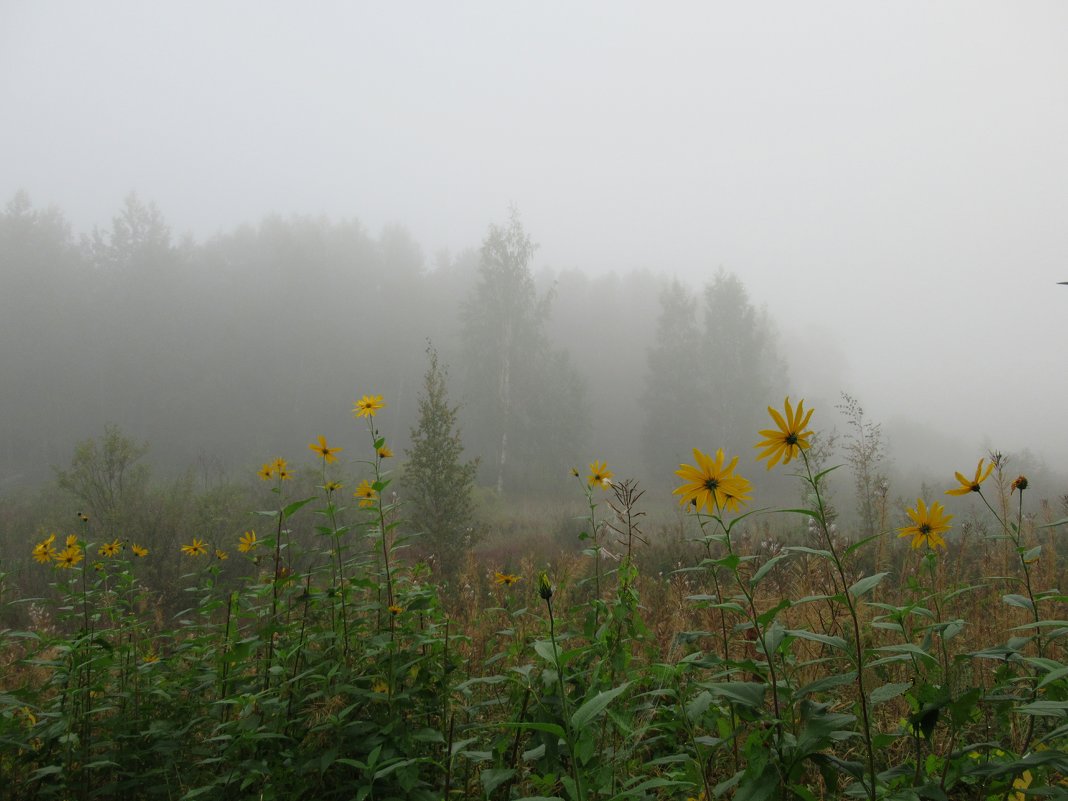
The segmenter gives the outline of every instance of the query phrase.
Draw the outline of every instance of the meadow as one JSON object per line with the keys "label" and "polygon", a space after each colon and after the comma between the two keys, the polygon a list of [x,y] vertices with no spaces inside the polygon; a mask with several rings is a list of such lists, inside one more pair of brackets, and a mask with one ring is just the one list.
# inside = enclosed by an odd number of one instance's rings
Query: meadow
{"label": "meadow", "polygon": [[[166,554],[131,530],[117,535],[83,511],[67,530],[28,533],[24,546],[43,591],[29,598],[13,592],[14,576],[0,574],[5,629],[0,630],[0,797],[15,799],[602,799],[1022,799],[1068,795],[1068,617],[1062,592],[1067,521],[1024,514],[1028,478],[1010,474],[997,453],[984,457],[898,513],[872,537],[839,530],[826,498],[836,468],[815,457],[813,411],[786,400],[752,438],[763,468],[792,474],[803,502],[790,509],[764,509],[732,453],[698,451],[676,471],[676,518],[651,521],[643,488],[599,460],[572,471],[579,505],[575,548],[550,550],[519,530],[512,542],[472,551],[446,576],[401,529],[406,507],[395,499],[390,446],[376,426],[386,404],[374,395],[358,399],[354,411],[367,436],[363,478],[335,475],[336,451],[323,436],[310,444],[315,490],[294,479],[297,458],[268,457],[259,473],[264,503],[240,530],[208,513]],[[978,524],[959,525],[942,505],[946,491],[974,505]],[[176,565],[175,592],[163,603],[155,564]]]}

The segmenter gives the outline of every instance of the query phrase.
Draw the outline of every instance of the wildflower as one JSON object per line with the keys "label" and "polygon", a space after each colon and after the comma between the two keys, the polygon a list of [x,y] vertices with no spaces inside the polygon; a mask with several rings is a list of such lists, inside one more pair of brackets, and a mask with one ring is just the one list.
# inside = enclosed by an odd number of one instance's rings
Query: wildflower
{"label": "wildflower", "polygon": [[64,569],[71,569],[83,560],[83,551],[78,547],[67,547],[55,557],[56,567]]}
{"label": "wildflower", "polygon": [[379,458],[384,459],[388,458],[392,458],[394,455],[393,451],[386,445],[383,445],[377,449],[377,454]]}
{"label": "wildflower", "polygon": [[228,552],[220,549],[215,549],[215,557],[220,561],[228,559]]}
{"label": "wildflower", "polygon": [[54,543],[56,535],[53,533],[45,540],[35,545],[32,552],[33,559],[42,564],[47,564],[55,558],[57,552]]}
{"label": "wildflower", "polygon": [[518,576],[513,574],[503,573],[499,571],[495,571],[495,576],[494,580],[496,584],[506,586],[511,586],[515,584],[520,580]]}
{"label": "wildflower", "polygon": [[1025,770],[1020,776],[1014,779],[1012,787],[1014,792],[1011,793],[1009,797],[1012,801],[1025,801],[1025,794],[1023,791],[1029,788],[1032,782],[1033,778],[1031,771]]}
{"label": "wildflower", "polygon": [[89,521],[89,516],[80,511],[76,514],[81,522],[87,524]]}
{"label": "wildflower", "polygon": [[104,569],[104,563],[100,561],[94,561],[92,564],[93,569],[98,572],[102,572]]}
{"label": "wildflower", "polygon": [[740,504],[749,500],[751,486],[747,479],[732,474],[739,458],[734,457],[725,468],[723,463],[725,458],[722,449],[718,449],[714,460],[696,448],[693,451],[697,466],[682,464],[675,474],[687,482],[672,492],[681,495],[680,504],[692,502],[698,512],[703,508],[714,514],[724,507],[736,512]]}
{"label": "wildflower", "polygon": [[65,542],[67,548],[76,548],[80,549],[79,541],[77,535],[68,535]]}
{"label": "wildflower", "polygon": [[571,467],[570,470],[570,474],[574,477],[579,478],[580,474],[579,470],[575,467]]}
{"label": "wildflower", "polygon": [[403,607],[396,604],[393,604],[387,607],[391,615],[395,616],[400,614],[404,611]]}
{"label": "wildflower", "polygon": [[588,478],[588,486],[598,486],[602,489],[606,489],[611,486],[611,480],[614,475],[613,472],[607,469],[607,464],[602,461],[595,461],[589,464],[590,474]]}
{"label": "wildflower", "polygon": [[238,548],[241,553],[250,553],[258,544],[256,534],[254,530],[248,530],[239,539],[239,543]]}
{"label": "wildflower", "polygon": [[338,458],[334,455],[344,449],[339,447],[333,448],[328,447],[327,442],[325,437],[319,435],[317,443],[310,443],[308,448],[322,456],[326,463],[333,463]]}
{"label": "wildflower", "polygon": [[25,727],[31,728],[37,724],[37,719],[28,706],[14,709],[14,714],[16,718],[22,717]]}
{"label": "wildflower", "polygon": [[99,547],[98,552],[99,555],[110,558],[118,555],[121,551],[123,546],[120,541],[117,539],[112,542],[103,544]]}
{"label": "wildflower", "polygon": [[793,410],[787,395],[784,406],[785,417],[769,405],[768,411],[779,429],[760,430],[759,434],[767,438],[753,447],[765,449],[757,456],[758,460],[769,458],[767,469],[771,470],[781,459],[785,466],[802,450],[808,449],[810,445],[808,440],[812,433],[806,429],[813,410],[804,413],[803,400],[798,403],[796,412]]}
{"label": "wildflower", "polygon": [[136,544],[132,544],[131,549],[135,556],[142,558],[146,557],[149,553],[149,549],[146,548],[135,543]]}
{"label": "wildflower", "polygon": [[159,659],[158,655],[154,650],[150,650],[142,656],[142,664],[151,664],[158,663]]}
{"label": "wildflower", "polygon": [[981,492],[980,484],[988,478],[994,468],[994,463],[987,464],[985,470],[983,466],[985,459],[981,458],[978,463],[974,478],[970,481],[963,475],[959,472],[955,472],[955,476],[961,486],[946,491],[946,494],[954,495],[958,496],[965,495],[971,492]]}
{"label": "wildflower", "polygon": [[257,474],[262,480],[269,481],[274,477],[275,470],[270,463],[264,463]]}
{"label": "wildflower", "polygon": [[1025,476],[1021,475],[1012,481],[1010,495],[1018,489],[1022,492],[1028,488],[1028,480]]}
{"label": "wildflower", "polygon": [[353,496],[360,499],[358,505],[362,508],[369,508],[374,507],[377,494],[369,480],[364,479],[357,488]]}
{"label": "wildflower", "polygon": [[542,571],[539,575],[538,584],[538,592],[540,597],[544,600],[549,601],[554,593],[552,585],[546,572]]}
{"label": "wildflower", "polygon": [[946,548],[946,543],[941,535],[950,529],[949,521],[954,515],[944,515],[944,507],[938,502],[932,503],[929,510],[922,499],[917,499],[916,509],[907,509],[907,515],[913,521],[913,525],[900,528],[898,537],[912,537],[911,548],[918,549],[926,543],[931,548],[939,547]]}
{"label": "wildflower", "polygon": [[181,551],[187,555],[195,557],[207,554],[206,542],[194,537],[191,544],[181,546]]}
{"label": "wildflower", "polygon": [[329,493],[337,491],[342,489],[343,485],[339,482],[333,481],[329,481],[323,487],[325,491]]}
{"label": "wildflower", "polygon": [[381,395],[364,395],[361,399],[355,402],[353,411],[356,418],[365,417],[374,417],[376,412],[386,406]]}
{"label": "wildflower", "polygon": [[377,680],[372,684],[371,688],[371,692],[379,694],[387,694],[389,689],[388,684],[381,680]]}

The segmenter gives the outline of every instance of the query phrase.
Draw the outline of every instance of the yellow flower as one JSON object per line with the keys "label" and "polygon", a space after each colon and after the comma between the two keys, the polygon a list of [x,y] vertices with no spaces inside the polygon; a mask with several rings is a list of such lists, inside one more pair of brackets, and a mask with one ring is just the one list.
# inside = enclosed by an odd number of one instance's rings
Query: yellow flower
{"label": "yellow flower", "polygon": [[121,551],[123,546],[120,541],[117,539],[110,543],[105,543],[100,546],[97,553],[102,556],[111,558],[117,556]]}
{"label": "yellow flower", "polygon": [[381,395],[365,395],[359,400],[355,402],[353,412],[357,418],[364,417],[374,417],[376,412],[386,406]]}
{"label": "yellow flower", "polygon": [[54,543],[56,535],[53,533],[45,540],[35,545],[32,552],[33,559],[42,564],[47,564],[55,557],[57,552]]}
{"label": "yellow flower", "polygon": [[228,554],[226,551],[219,549],[215,549],[215,557],[220,561],[228,559]]}
{"label": "yellow flower", "polygon": [[319,435],[317,443],[310,443],[308,448],[322,456],[326,463],[333,463],[338,458],[334,455],[344,449],[339,447],[333,448],[328,447],[327,442],[325,437]]}
{"label": "yellow flower", "polygon": [[251,552],[258,545],[257,538],[254,530],[248,530],[240,538],[238,548],[240,552],[245,553]]}
{"label": "yellow flower", "polygon": [[260,478],[266,481],[271,480],[274,476],[274,467],[269,463],[265,463],[257,473]]}
{"label": "yellow flower", "polygon": [[135,556],[142,558],[146,557],[149,553],[149,549],[146,548],[137,544],[132,544],[131,549]]}
{"label": "yellow flower", "polygon": [[387,694],[389,689],[388,684],[381,680],[377,680],[372,684],[371,688],[371,692],[379,694]]}
{"label": "yellow flower", "polygon": [[602,461],[595,461],[589,464],[590,474],[588,478],[588,486],[597,486],[602,489],[606,489],[611,486],[611,480],[615,474],[608,469],[606,463]]}
{"label": "yellow flower", "polygon": [[388,611],[394,616],[401,614],[404,610],[403,607],[396,604],[391,604],[393,605],[388,606]]}
{"label": "yellow flower", "polygon": [[570,474],[574,477],[579,478],[580,474],[579,470],[575,467],[571,467],[570,470]]}
{"label": "yellow flower", "polygon": [[1025,770],[1020,776],[1014,779],[1012,787],[1015,792],[1010,794],[1011,801],[1026,801],[1025,795],[1022,791],[1029,788],[1034,777],[1030,771]]}
{"label": "yellow flower", "polygon": [[328,481],[324,486],[325,491],[329,493],[337,491],[342,489],[343,485],[339,482],[333,481]]}
{"label": "yellow flower", "polygon": [[194,537],[191,544],[181,546],[181,551],[187,555],[195,557],[207,554],[206,542]]}
{"label": "yellow flower", "polygon": [[83,557],[82,549],[76,547],[68,547],[55,557],[56,568],[70,569],[82,561]]}
{"label": "yellow flower", "polygon": [[362,508],[370,508],[374,506],[377,494],[372,485],[369,481],[365,479],[361,482],[353,496],[360,499],[358,504]]}
{"label": "yellow flower", "polygon": [[495,571],[495,576],[494,580],[497,585],[510,586],[515,584],[520,580],[518,576],[513,574],[503,573],[499,571]]}
{"label": "yellow flower", "polygon": [[14,716],[17,718],[21,717],[23,719],[25,727],[30,728],[37,725],[37,718],[27,705],[14,710]]}
{"label": "yellow flower", "polygon": [[379,458],[384,459],[388,458],[392,458],[394,454],[388,446],[384,445],[376,450]]}
{"label": "yellow flower", "polygon": [[159,657],[154,650],[150,650],[142,656],[142,664],[153,664],[159,662]]}
{"label": "yellow flower", "polygon": [[718,449],[714,460],[694,447],[694,456],[697,466],[682,464],[675,474],[687,482],[672,492],[681,496],[679,504],[693,503],[699,512],[702,508],[713,514],[724,508],[736,511],[740,508],[740,504],[748,501],[751,490],[750,482],[740,476],[732,475],[738,460],[735,456],[725,467],[723,449]]}
{"label": "yellow flower", "polygon": [[1026,476],[1021,475],[1012,481],[1010,495],[1018,489],[1022,492],[1027,489],[1029,483]]}
{"label": "yellow flower", "polygon": [[808,449],[810,445],[808,440],[813,432],[806,430],[813,409],[805,413],[803,409],[804,400],[800,401],[795,413],[787,396],[784,407],[785,417],[772,407],[767,408],[778,428],[759,431],[766,439],[754,446],[765,449],[757,456],[758,460],[769,458],[767,469],[771,470],[781,459],[784,465],[789,463],[802,450]]}
{"label": "yellow flower", "polygon": [[66,548],[80,548],[79,541],[77,535],[68,535],[66,539]]}
{"label": "yellow flower", "polygon": [[944,507],[938,502],[932,503],[929,510],[922,499],[917,499],[916,509],[907,509],[907,515],[913,521],[913,525],[900,528],[898,537],[912,537],[911,547],[915,549],[922,547],[925,543],[932,548],[938,547],[947,548],[946,543],[941,535],[950,529],[949,521],[954,515],[944,515]]}
{"label": "yellow flower", "polygon": [[974,478],[970,481],[963,475],[959,472],[955,472],[955,476],[961,486],[946,491],[946,494],[958,496],[965,495],[971,492],[981,492],[980,484],[988,478],[994,467],[993,463],[987,464],[985,470],[983,466],[985,459],[980,459],[975,474]]}

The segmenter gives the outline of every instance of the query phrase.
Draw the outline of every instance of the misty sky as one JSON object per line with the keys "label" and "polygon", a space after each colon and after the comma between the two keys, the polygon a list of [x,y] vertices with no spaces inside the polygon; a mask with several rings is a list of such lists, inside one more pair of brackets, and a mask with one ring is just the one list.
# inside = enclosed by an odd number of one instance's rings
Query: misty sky
{"label": "misty sky", "polygon": [[794,391],[828,396],[850,390],[877,420],[904,415],[980,447],[1033,448],[1061,469],[1068,463],[1067,360],[1068,269],[1068,5],[1060,2],[514,3],[0,2],[0,202],[26,188],[36,205],[57,204],[80,232],[109,222],[129,190],[157,203],[177,236],[188,232],[199,240],[273,212],[357,217],[374,233],[390,222],[404,223],[428,255],[479,245],[489,223],[503,221],[513,201],[540,248],[536,265],[598,273],[646,268],[701,285],[720,267],[736,272],[779,325]]}

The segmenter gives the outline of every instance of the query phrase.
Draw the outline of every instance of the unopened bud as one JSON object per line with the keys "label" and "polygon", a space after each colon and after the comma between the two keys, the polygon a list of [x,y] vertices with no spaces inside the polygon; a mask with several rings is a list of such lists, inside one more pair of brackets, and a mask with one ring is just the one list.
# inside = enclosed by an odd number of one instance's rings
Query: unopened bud
{"label": "unopened bud", "polygon": [[546,572],[542,571],[539,576],[538,583],[538,591],[541,598],[547,601],[550,600],[553,595],[553,587]]}

